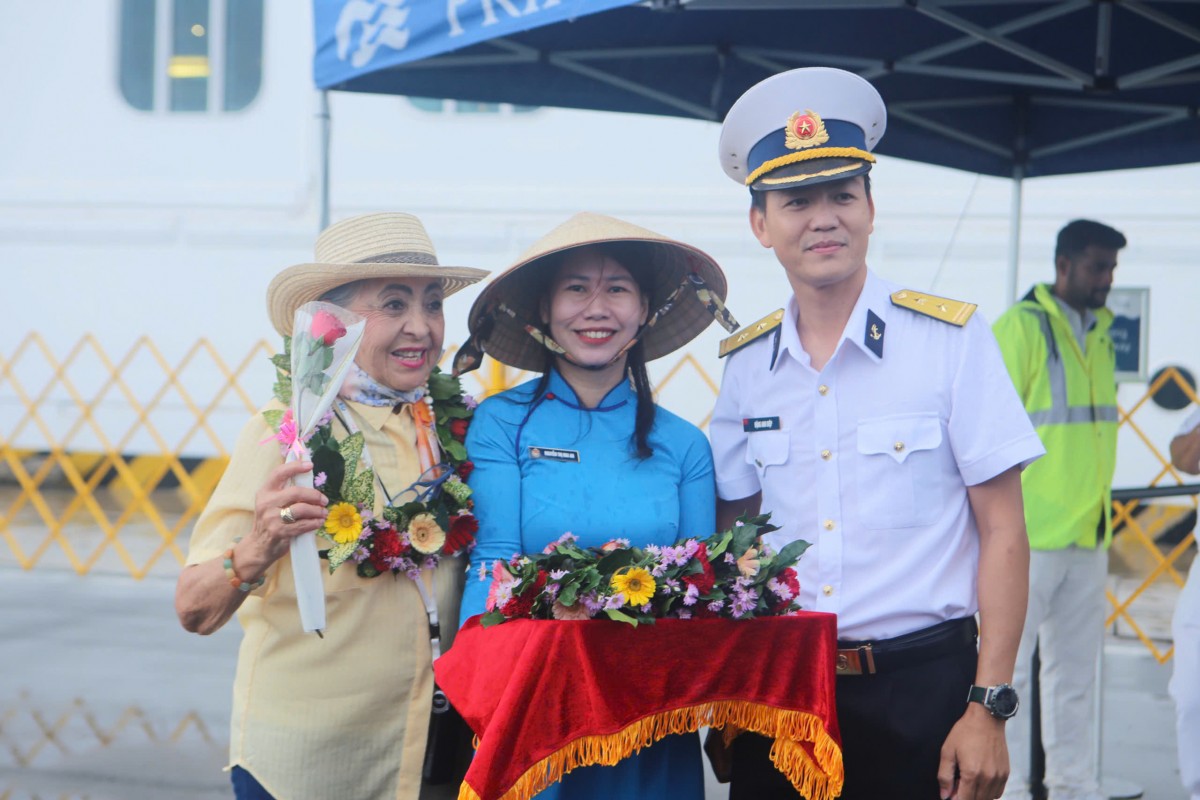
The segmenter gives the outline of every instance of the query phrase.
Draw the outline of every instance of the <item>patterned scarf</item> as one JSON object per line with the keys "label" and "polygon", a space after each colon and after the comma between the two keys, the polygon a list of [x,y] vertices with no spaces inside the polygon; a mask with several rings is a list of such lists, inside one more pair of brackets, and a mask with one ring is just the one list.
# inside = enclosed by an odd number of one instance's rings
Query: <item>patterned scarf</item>
{"label": "patterned scarf", "polygon": [[423,398],[426,392],[426,387],[422,386],[410,391],[400,391],[380,384],[356,363],[351,364],[338,395],[343,399],[372,407],[393,406],[403,403],[416,403]]}

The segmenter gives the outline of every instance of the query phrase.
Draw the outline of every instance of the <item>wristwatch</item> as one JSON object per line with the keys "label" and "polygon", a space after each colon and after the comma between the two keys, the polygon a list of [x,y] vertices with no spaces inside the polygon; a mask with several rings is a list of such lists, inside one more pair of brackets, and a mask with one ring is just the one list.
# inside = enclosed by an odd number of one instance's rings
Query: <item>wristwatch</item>
{"label": "wristwatch", "polygon": [[1012,718],[1016,714],[1019,704],[1018,695],[1010,684],[1000,684],[987,687],[971,685],[968,696],[968,702],[978,702],[995,718],[1005,720]]}

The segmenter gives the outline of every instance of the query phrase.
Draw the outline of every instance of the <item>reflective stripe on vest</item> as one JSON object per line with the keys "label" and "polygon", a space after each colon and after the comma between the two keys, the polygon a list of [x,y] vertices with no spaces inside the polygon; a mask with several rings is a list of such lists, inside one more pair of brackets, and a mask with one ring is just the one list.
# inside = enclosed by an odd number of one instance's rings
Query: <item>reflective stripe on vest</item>
{"label": "reflective stripe on vest", "polygon": [[1068,398],[1065,366],[1055,341],[1047,313],[1043,310],[1026,309],[1028,313],[1036,315],[1045,340],[1048,357],[1047,369],[1051,392],[1051,408],[1028,413],[1031,423],[1036,427],[1054,424],[1063,424],[1105,422],[1118,422],[1118,411],[1116,406],[1069,405]]}

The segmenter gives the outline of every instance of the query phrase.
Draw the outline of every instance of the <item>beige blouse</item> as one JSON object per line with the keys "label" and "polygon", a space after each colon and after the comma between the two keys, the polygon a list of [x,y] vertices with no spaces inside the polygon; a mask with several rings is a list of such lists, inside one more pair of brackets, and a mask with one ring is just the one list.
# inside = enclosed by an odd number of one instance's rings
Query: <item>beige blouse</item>
{"label": "beige blouse", "polygon": [[[229,765],[245,768],[278,800],[328,800],[332,798],[414,798],[418,797],[433,685],[427,617],[418,589],[406,576],[388,574],[369,579],[360,578],[348,562],[331,575],[324,570],[328,622],[323,638],[302,632],[289,556],[272,566],[264,586],[247,598],[237,615],[244,631],[235,677]],[[281,459],[277,442],[261,443],[274,433],[260,413],[242,431],[229,466],[193,530],[187,564],[197,564],[222,555],[236,537],[248,534],[253,526],[254,494]],[[347,403],[363,435],[377,475],[394,497],[420,475],[410,412]],[[456,628],[464,569],[459,559],[443,560],[434,580],[445,649]],[[384,497],[376,485],[376,513],[382,510]],[[346,435],[335,420],[335,433]]]}

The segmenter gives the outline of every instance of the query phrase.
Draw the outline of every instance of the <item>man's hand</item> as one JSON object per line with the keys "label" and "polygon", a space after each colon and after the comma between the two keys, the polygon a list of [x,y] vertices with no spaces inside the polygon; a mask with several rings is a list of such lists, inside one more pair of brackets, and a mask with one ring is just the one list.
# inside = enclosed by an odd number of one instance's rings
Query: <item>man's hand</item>
{"label": "man's hand", "polygon": [[938,776],[941,798],[959,800],[992,800],[1002,795],[1009,773],[1009,764],[1003,722],[995,718],[979,703],[968,703],[967,710],[952,729],[942,748]]}

